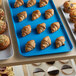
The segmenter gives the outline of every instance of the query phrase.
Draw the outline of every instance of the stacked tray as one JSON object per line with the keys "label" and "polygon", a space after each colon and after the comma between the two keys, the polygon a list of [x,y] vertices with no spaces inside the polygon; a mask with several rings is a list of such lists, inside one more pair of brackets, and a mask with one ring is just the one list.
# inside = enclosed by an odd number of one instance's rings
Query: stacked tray
{"label": "stacked tray", "polygon": [[[43,7],[39,8],[38,6],[39,0],[35,0],[37,1],[36,5],[35,5],[32,7],[27,8],[25,4],[27,3],[27,0],[24,0],[25,5],[24,3],[24,5],[19,7],[20,8],[14,8],[14,6],[15,0],[8,0],[9,6],[11,13],[12,20],[14,25],[15,33],[17,40],[19,51],[22,56],[29,56],[27,57],[31,56],[35,56],[42,55],[50,54],[61,53],[68,52],[72,50],[73,46],[68,36],[64,26],[59,15],[55,6],[53,2],[53,0],[49,0],[48,6],[47,4],[45,7]],[[47,48],[43,50],[40,49],[40,46],[41,40],[45,37],[48,36],[50,37],[52,42],[51,46],[50,46]],[[29,41],[31,40],[35,40],[36,44],[36,48],[29,52],[25,52],[25,44]],[[28,25],[29,24],[30,24],[32,28],[32,30],[31,34],[27,35],[29,36],[23,37],[21,35],[21,31],[24,26]],[[56,49],[55,46],[55,42],[56,38],[61,37],[59,36],[64,36],[65,38],[65,45],[61,47]],[[49,28],[52,23],[53,23],[55,22],[59,22],[60,24],[60,28],[57,32],[53,33],[51,33]],[[18,22],[17,18],[17,14],[23,11],[26,11],[28,15],[27,17],[28,18],[23,21],[21,22]],[[37,25],[41,23],[46,23],[46,27],[47,27],[45,31],[43,33],[39,34],[37,34],[36,29]],[[36,20],[32,21],[31,19],[31,15],[33,11],[34,11],[36,10],[40,10],[41,14],[42,14],[41,17]],[[49,19],[46,20],[44,17],[44,12],[49,9],[54,9],[54,16]]]}

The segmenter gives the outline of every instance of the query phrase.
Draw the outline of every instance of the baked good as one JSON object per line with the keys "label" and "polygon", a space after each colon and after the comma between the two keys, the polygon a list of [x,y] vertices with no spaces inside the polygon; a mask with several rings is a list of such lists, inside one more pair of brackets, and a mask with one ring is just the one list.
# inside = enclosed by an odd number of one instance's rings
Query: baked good
{"label": "baked good", "polygon": [[51,31],[52,33],[57,31],[60,27],[60,26],[59,22],[55,22],[51,24]]}
{"label": "baked good", "polygon": [[71,1],[66,1],[64,4],[64,10],[67,14],[68,13],[76,9],[76,3],[72,3]]}
{"label": "baked good", "polygon": [[62,73],[66,75],[71,75],[72,74],[74,70],[71,65],[63,65],[61,69]]}
{"label": "baked good", "polygon": [[43,7],[47,5],[49,1],[50,0],[40,0],[39,5],[39,7]]}
{"label": "baked good", "polygon": [[25,3],[24,2],[23,0],[16,0],[16,2],[14,4],[14,8],[16,8],[21,6]]}
{"label": "baked good", "polygon": [[42,39],[41,44],[41,49],[44,49],[51,45],[51,40],[49,36],[46,36],[46,37]]}
{"label": "baked good", "polygon": [[49,61],[51,62],[46,62],[47,64],[52,65],[56,62],[54,61]]}
{"label": "baked good", "polygon": [[27,42],[25,46],[25,51],[28,52],[34,49],[36,45],[36,44],[34,40],[31,40]]}
{"label": "baked good", "polygon": [[31,26],[29,25],[25,26],[24,26],[22,30],[22,35],[23,37],[31,33]]}
{"label": "baked good", "polygon": [[35,5],[36,4],[36,0],[29,0],[27,3],[27,7],[31,7]]}
{"label": "baked good", "polygon": [[27,13],[28,12],[24,11],[17,14],[17,15],[19,22],[20,22],[27,18]]}
{"label": "baked good", "polygon": [[32,15],[32,20],[35,20],[41,16],[41,14],[39,10],[37,10],[33,12]]}
{"label": "baked good", "polygon": [[4,33],[5,32],[7,27],[6,26],[6,22],[1,20],[0,21],[0,34]]}
{"label": "baked good", "polygon": [[45,11],[45,18],[47,19],[51,18],[54,14],[54,10],[53,9],[49,9]]}
{"label": "baked good", "polygon": [[13,67],[0,67],[0,76],[14,76]]}
{"label": "baked good", "polygon": [[63,45],[65,45],[65,42],[64,44],[65,40],[64,36],[61,36],[57,38],[55,42],[56,44],[56,48],[58,48]]}
{"label": "baked good", "polygon": [[43,32],[46,28],[46,24],[44,23],[42,23],[38,25],[37,28],[37,33],[39,34]]}
{"label": "baked good", "polygon": [[4,16],[4,11],[1,7],[0,9],[0,20],[3,20]]}
{"label": "baked good", "polygon": [[63,64],[66,64],[70,61],[68,60],[59,60],[59,62]]}
{"label": "baked good", "polygon": [[74,30],[76,33],[76,22],[74,25]]}
{"label": "baked good", "polygon": [[75,23],[76,23],[76,10],[72,11],[71,11],[69,15],[70,15],[70,20]]}
{"label": "baked good", "polygon": [[4,50],[5,49],[10,45],[10,41],[9,37],[3,34],[1,34],[0,37],[0,50]]}
{"label": "baked good", "polygon": [[53,66],[52,66],[48,68],[47,72],[49,75],[50,76],[55,76],[59,74],[59,69],[57,67]]}
{"label": "baked good", "polygon": [[41,68],[35,68],[33,72],[33,76],[45,76],[45,71]]}

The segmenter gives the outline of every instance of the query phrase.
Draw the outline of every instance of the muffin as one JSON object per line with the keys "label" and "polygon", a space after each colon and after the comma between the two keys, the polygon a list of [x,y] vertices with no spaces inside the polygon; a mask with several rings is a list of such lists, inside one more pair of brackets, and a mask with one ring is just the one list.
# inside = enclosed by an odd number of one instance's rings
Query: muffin
{"label": "muffin", "polygon": [[71,11],[76,9],[76,4],[71,2],[72,1],[66,1],[63,6],[64,6],[64,10],[67,14],[68,13]]}
{"label": "muffin", "polygon": [[1,21],[4,17],[4,11],[1,7],[0,9],[0,19]]}
{"label": "muffin", "polygon": [[6,30],[6,22],[1,20],[0,21],[0,34],[4,33]]}
{"label": "muffin", "polygon": [[7,48],[10,44],[10,40],[8,36],[3,34],[1,34],[0,37],[0,50],[3,50]]}

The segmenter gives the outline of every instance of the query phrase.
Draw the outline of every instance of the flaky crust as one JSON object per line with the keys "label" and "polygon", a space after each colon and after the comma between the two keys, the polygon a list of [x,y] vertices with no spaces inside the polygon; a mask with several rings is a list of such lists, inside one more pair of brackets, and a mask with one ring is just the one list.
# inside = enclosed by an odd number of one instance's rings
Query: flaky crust
{"label": "flaky crust", "polygon": [[39,10],[37,10],[33,12],[32,15],[32,20],[35,20],[41,16],[41,14]]}
{"label": "flaky crust", "polygon": [[17,14],[17,15],[19,22],[20,22],[27,18],[27,13],[28,12],[24,11]]}
{"label": "flaky crust", "polygon": [[37,33],[39,34],[43,32],[46,28],[46,24],[44,23],[40,24],[37,26]]}
{"label": "flaky crust", "polygon": [[64,4],[64,10],[67,14],[68,13],[71,11],[76,9],[76,4],[71,2],[72,1],[66,1]]}
{"label": "flaky crust", "polygon": [[1,7],[0,9],[0,20],[3,20],[4,16],[4,11]]}
{"label": "flaky crust", "polygon": [[16,0],[15,5],[14,3],[14,8],[16,8],[21,6],[25,3],[24,2],[23,0]]}
{"label": "flaky crust", "polygon": [[57,31],[60,27],[60,26],[59,22],[55,22],[51,24],[51,31],[52,33]]}
{"label": "flaky crust", "polygon": [[41,42],[41,49],[44,49],[51,45],[51,40],[49,36],[47,36],[44,38],[43,39]]}
{"label": "flaky crust", "polygon": [[36,0],[29,0],[27,3],[27,7],[31,7],[35,5],[36,4]]}
{"label": "flaky crust", "polygon": [[48,19],[54,15],[54,10],[53,9],[49,9],[45,11],[45,18]]}
{"label": "flaky crust", "polygon": [[34,40],[31,40],[27,42],[25,46],[25,51],[28,52],[34,49],[36,45],[36,44]]}
{"label": "flaky crust", "polygon": [[0,50],[4,50],[5,49],[10,45],[10,41],[9,37],[3,34],[1,34],[0,37]]}
{"label": "flaky crust", "polygon": [[22,35],[23,37],[31,33],[31,26],[29,25],[25,26],[24,26],[22,30]]}
{"label": "flaky crust", "polygon": [[6,22],[1,20],[0,21],[0,34],[4,33],[6,30]]}
{"label": "flaky crust", "polygon": [[39,7],[43,7],[47,5],[49,1],[50,0],[40,0],[39,5]]}
{"label": "flaky crust", "polygon": [[64,36],[61,36],[57,38],[55,42],[56,44],[56,48],[58,48],[63,45],[65,45],[65,42],[64,44],[65,40]]}

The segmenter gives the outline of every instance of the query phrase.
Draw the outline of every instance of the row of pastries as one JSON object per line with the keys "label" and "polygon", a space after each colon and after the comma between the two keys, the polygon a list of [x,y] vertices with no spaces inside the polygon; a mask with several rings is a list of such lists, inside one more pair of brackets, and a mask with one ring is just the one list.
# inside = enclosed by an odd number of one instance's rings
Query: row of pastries
{"label": "row of pastries", "polygon": [[[24,1],[22,0],[16,0],[15,5],[14,3],[14,8],[17,8],[23,5],[24,5]],[[39,5],[39,7],[42,7],[47,5],[49,1],[50,0],[40,0]],[[36,4],[36,0],[28,0],[27,5],[27,7],[31,7],[35,5]]]}

